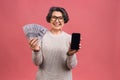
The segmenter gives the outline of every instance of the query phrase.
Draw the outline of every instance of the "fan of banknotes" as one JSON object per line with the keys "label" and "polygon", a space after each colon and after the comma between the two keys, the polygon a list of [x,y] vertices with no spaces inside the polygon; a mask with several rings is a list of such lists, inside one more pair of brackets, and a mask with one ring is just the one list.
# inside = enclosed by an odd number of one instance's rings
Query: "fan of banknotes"
{"label": "fan of banknotes", "polygon": [[27,39],[31,39],[37,37],[41,39],[42,39],[48,29],[43,26],[42,26],[38,24],[28,24],[24,26],[23,25],[23,30],[27,38]]}

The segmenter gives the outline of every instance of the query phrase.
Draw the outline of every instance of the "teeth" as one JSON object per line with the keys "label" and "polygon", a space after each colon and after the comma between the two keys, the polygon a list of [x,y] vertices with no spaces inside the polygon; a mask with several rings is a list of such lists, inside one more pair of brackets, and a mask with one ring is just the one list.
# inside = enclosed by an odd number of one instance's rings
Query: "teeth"
{"label": "teeth", "polygon": [[53,24],[56,26],[60,26],[60,24]]}
{"label": "teeth", "polygon": [[54,25],[57,26],[59,26],[59,24]]}

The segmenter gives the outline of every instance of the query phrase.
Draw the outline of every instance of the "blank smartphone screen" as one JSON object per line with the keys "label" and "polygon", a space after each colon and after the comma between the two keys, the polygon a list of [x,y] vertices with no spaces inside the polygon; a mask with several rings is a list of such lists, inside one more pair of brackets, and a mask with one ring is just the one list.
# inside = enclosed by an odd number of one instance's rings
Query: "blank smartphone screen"
{"label": "blank smartphone screen", "polygon": [[71,45],[71,49],[74,50],[78,50],[79,48],[80,40],[81,34],[79,33],[72,33]]}

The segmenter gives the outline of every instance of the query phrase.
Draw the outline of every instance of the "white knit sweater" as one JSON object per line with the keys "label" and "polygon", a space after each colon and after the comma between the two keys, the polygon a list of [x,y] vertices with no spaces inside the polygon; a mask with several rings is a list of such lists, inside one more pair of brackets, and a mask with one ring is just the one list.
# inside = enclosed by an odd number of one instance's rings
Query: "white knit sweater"
{"label": "white knit sweater", "polygon": [[39,66],[38,72],[37,73],[36,80],[72,80],[72,73],[71,69],[75,67],[77,63],[76,55],[75,54],[71,56],[68,56],[66,55],[68,50],[70,46],[71,39],[71,35],[67,34],[68,33],[62,32],[62,33],[58,35],[53,35],[49,30],[45,35],[41,41],[39,41],[40,46],[41,48],[40,52],[33,52],[32,58],[33,56],[33,62],[38,66]]}

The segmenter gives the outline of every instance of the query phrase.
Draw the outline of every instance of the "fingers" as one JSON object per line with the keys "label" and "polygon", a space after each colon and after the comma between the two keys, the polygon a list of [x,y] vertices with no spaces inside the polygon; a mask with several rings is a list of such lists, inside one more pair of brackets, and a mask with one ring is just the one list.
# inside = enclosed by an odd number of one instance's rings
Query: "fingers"
{"label": "fingers", "polygon": [[68,52],[71,56],[72,55],[79,51],[79,50],[81,47],[81,42],[79,45],[79,49],[77,50],[69,49]]}
{"label": "fingers", "polygon": [[81,49],[81,42],[79,45],[79,49]]}
{"label": "fingers", "polygon": [[77,50],[72,50],[68,51],[67,55],[68,53],[68,55],[72,55],[76,53],[77,52],[79,51]]}
{"label": "fingers", "polygon": [[75,53],[79,50],[71,50],[71,53]]}
{"label": "fingers", "polygon": [[33,39],[29,41],[29,45],[32,47],[36,45],[38,43],[38,39],[36,38],[34,39]]}
{"label": "fingers", "polygon": [[35,39],[31,39],[29,42],[30,48],[33,50],[39,50],[38,42],[38,38],[33,38]]}

